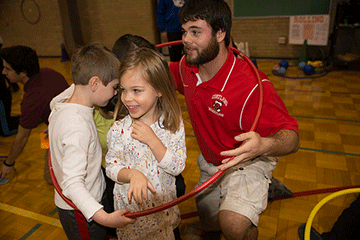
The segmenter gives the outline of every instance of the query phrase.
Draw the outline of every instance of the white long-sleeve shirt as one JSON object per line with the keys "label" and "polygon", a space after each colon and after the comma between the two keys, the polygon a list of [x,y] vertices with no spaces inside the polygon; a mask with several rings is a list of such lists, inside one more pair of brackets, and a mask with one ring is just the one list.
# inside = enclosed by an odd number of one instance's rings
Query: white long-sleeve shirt
{"label": "white long-sleeve shirt", "polygon": [[[51,158],[55,176],[61,188],[64,195],[69,198],[88,220],[94,215],[94,213],[103,207],[100,203],[105,187],[105,181],[101,170],[102,152],[93,116],[93,109],[79,104],[68,103],[64,103],[64,100],[68,99],[72,94],[74,90],[74,84],[72,86],[53,99],[50,105],[52,111],[49,117],[49,138]],[[73,210],[61,197],[55,190],[55,202],[56,206],[62,209],[69,210]]]}

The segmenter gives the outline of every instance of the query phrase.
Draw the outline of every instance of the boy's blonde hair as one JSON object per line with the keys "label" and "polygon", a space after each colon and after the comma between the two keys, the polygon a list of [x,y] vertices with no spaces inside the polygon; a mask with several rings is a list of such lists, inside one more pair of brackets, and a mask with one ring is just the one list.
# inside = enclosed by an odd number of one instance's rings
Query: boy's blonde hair
{"label": "boy's blonde hair", "polygon": [[[158,98],[158,102],[156,104],[156,109],[159,114],[164,113],[164,121],[160,125],[174,133],[179,129],[181,120],[181,109],[176,96],[175,90],[176,90],[174,81],[167,62],[161,54],[149,48],[140,48],[128,53],[121,63],[120,68],[120,77],[119,75],[120,82],[123,75],[128,71],[136,69],[141,73],[143,77],[156,91],[160,92],[162,96]],[[129,113],[127,109],[121,101],[121,91],[119,91],[119,99],[115,110],[114,119],[121,119],[128,115]]]}
{"label": "boy's blonde hair", "polygon": [[102,82],[106,86],[110,82],[115,79],[119,79],[119,69],[120,63],[116,56],[99,42],[95,42],[80,48],[76,50],[72,57],[72,67],[71,71],[74,84],[77,85],[87,85],[89,81],[92,77],[97,76]]}

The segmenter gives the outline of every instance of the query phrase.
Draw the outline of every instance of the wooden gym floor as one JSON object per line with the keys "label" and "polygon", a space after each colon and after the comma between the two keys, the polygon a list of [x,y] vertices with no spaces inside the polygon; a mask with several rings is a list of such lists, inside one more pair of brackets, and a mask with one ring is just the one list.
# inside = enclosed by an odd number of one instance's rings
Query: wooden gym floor
{"label": "wooden gym floor", "polygon": [[[360,72],[344,70],[331,71],[324,77],[309,79],[292,79],[275,76],[271,73],[272,67],[280,61],[272,61],[258,60],[257,65],[263,72],[267,74],[285,103],[290,114],[296,118],[299,123],[300,129],[301,148],[297,153],[281,158],[273,175],[288,186],[295,193],[307,191],[360,185]],[[41,123],[37,128],[33,129],[29,140],[24,150],[16,162],[16,171],[9,176],[10,182],[5,185],[0,185],[0,239],[4,240],[45,239],[67,239],[59,222],[53,198],[54,188],[43,180],[44,150],[40,148],[40,134],[47,126]],[[300,224],[305,223],[311,211],[318,202],[331,193],[323,193],[273,201],[261,216],[258,228],[260,240],[276,239],[280,240],[291,240],[298,239],[297,230]],[[183,174],[187,187],[187,192],[195,188],[199,175],[199,171],[196,162],[199,151],[191,126],[183,96],[177,95],[182,107],[186,127],[188,159]],[[319,232],[328,231],[341,213],[355,198],[355,194],[348,194],[339,197],[325,204],[316,215],[312,226],[316,228]],[[192,217],[182,221],[180,226],[183,240],[193,240],[200,239],[198,230],[199,222],[198,217]],[[62,73],[71,84],[70,62],[61,62],[59,58],[40,58],[41,67],[50,67]],[[0,156],[8,155],[10,149],[15,136],[0,137]],[[179,204],[182,214],[196,212],[195,199],[191,198]],[[20,90],[13,94],[13,114],[20,114],[20,103],[23,93],[22,85]],[[296,67],[289,67],[286,76],[304,77],[304,73]]]}

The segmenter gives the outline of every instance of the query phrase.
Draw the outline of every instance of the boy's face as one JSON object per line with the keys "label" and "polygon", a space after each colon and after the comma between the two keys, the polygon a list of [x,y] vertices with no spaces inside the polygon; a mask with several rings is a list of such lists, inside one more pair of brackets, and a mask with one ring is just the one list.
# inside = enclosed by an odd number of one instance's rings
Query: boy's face
{"label": "boy's face", "polygon": [[98,89],[97,90],[97,96],[98,96],[96,105],[100,107],[102,107],[106,106],[111,98],[118,93],[119,85],[119,79],[115,79],[108,83],[106,87],[100,80],[100,85]]}

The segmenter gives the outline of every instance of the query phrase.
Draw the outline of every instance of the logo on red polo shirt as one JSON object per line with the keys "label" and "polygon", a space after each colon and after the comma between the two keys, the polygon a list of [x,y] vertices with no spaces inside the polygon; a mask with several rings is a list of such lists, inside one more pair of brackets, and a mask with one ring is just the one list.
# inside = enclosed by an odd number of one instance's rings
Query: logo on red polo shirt
{"label": "logo on red polo shirt", "polygon": [[217,100],[216,99],[213,103],[213,105],[212,105],[214,110],[217,112],[221,112],[221,108],[223,105],[223,103]]}
{"label": "logo on red polo shirt", "polygon": [[227,106],[228,102],[223,96],[219,94],[216,94],[212,96],[213,103],[212,104],[212,109],[209,108],[209,110],[218,115],[223,117],[223,114],[221,113],[223,105]]}

